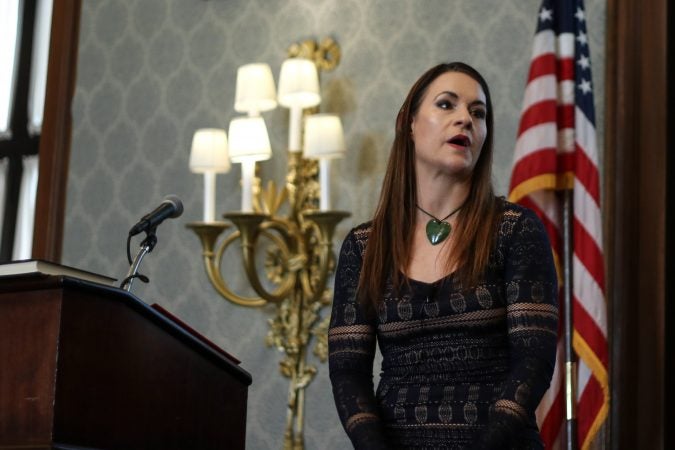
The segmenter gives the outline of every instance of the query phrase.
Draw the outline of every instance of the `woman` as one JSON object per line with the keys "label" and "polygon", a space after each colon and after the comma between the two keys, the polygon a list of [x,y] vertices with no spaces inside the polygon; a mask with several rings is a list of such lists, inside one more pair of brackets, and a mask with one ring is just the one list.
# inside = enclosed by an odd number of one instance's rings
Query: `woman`
{"label": "woman", "polygon": [[[475,69],[463,63],[448,63],[431,68],[414,84],[397,117],[395,136],[374,220],[353,229],[343,243],[337,268],[329,338],[329,367],[335,402],[343,425],[356,449],[465,448],[543,449],[533,413],[550,382],[555,361],[557,326],[557,280],[548,240],[540,221],[531,211],[495,197],[491,183],[493,144],[493,112],[487,83]],[[383,357],[378,391],[373,393],[372,370],[376,339]]]}

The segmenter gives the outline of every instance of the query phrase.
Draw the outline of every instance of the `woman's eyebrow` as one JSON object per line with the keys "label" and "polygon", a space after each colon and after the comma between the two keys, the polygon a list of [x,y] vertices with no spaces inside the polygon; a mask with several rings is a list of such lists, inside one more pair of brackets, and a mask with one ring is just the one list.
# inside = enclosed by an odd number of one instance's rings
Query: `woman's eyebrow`
{"label": "woman's eyebrow", "polygon": [[[450,97],[454,100],[459,100],[459,97],[455,92],[451,91],[442,91],[435,97],[437,98],[443,95],[446,95]],[[477,99],[469,103],[471,105],[478,105],[486,107],[486,103],[481,100]]]}

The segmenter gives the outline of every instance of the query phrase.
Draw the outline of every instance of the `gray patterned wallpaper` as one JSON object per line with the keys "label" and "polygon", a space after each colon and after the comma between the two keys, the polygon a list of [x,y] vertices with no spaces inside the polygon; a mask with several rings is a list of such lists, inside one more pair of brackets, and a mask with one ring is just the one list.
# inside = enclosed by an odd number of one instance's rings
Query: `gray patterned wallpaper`
{"label": "gray patterned wallpaper", "polygon": [[[125,239],[128,228],[170,193],[178,195],[185,203],[185,215],[160,226],[158,246],[143,262],[142,272],[150,277],[150,285],[134,284],[134,293],[149,303],[159,302],[242,360],[242,366],[253,374],[254,382],[250,389],[247,449],[280,449],[284,422],[287,382],[278,372],[279,353],[263,345],[271,310],[253,310],[234,306],[221,299],[209,285],[201,264],[200,243],[184,224],[202,217],[202,178],[188,171],[190,143],[195,128],[226,127],[232,117],[236,70],[242,64],[260,61],[269,62],[276,76],[290,44],[311,38],[333,37],[341,46],[343,58],[337,70],[322,75],[323,111],[341,114],[348,146],[348,157],[332,164],[334,208],[351,211],[353,216],[338,228],[336,246],[350,227],[369,219],[375,205],[391,139],[395,116],[411,84],[425,69],[441,61],[464,60],[481,70],[491,86],[496,116],[495,183],[500,194],[506,191],[539,0],[83,0],[77,83],[73,108],[74,124],[68,189],[63,263],[122,278],[126,272]],[[341,449],[350,447],[334,411],[326,365],[320,365],[320,373],[308,389],[306,437],[307,449]],[[604,122],[603,74],[606,0],[586,0],[587,17],[593,64],[598,125]],[[260,165],[263,178],[282,182],[285,173],[288,111],[280,108],[264,114],[276,157]],[[218,176],[218,212],[240,209],[239,165],[234,165],[230,173]],[[234,276],[241,275],[235,255],[227,263]]]}

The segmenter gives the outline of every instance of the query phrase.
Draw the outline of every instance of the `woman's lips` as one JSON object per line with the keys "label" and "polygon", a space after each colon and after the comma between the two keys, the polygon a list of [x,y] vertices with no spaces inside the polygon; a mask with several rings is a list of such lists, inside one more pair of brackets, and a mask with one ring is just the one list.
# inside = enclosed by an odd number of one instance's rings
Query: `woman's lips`
{"label": "woman's lips", "polygon": [[456,135],[448,140],[447,143],[451,146],[458,149],[464,149],[470,146],[471,143],[469,138],[467,136],[463,135]]}

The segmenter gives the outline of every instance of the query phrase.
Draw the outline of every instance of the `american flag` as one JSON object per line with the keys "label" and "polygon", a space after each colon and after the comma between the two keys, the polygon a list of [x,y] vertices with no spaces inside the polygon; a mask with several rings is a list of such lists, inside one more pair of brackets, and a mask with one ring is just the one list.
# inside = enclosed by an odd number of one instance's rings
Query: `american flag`
{"label": "american flag", "polygon": [[[538,21],[515,152],[509,195],[510,200],[535,210],[544,222],[551,241],[559,275],[563,256],[562,233],[562,208],[560,190],[573,188],[573,255],[572,259],[573,345],[578,358],[577,413],[578,446],[586,450],[608,415],[609,403],[607,327],[598,162],[593,94],[588,37],[583,0],[544,0],[538,12]],[[537,417],[546,448],[560,448],[564,440],[564,337],[561,332],[559,337],[557,362],[552,382],[537,411]]]}

